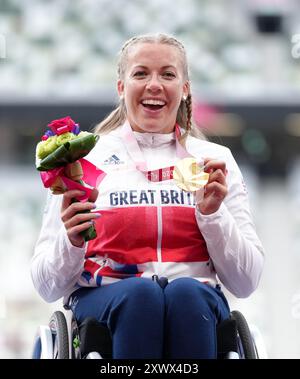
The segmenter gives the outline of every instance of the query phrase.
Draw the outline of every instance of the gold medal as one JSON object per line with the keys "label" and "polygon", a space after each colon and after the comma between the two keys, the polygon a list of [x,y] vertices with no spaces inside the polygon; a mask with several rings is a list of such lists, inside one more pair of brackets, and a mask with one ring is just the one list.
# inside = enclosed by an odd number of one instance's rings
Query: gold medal
{"label": "gold medal", "polygon": [[193,192],[198,190],[204,187],[208,180],[209,174],[204,172],[202,167],[197,162],[195,158],[188,157],[183,159],[178,162],[174,168],[173,174],[173,178],[177,186],[184,191],[189,192]]}

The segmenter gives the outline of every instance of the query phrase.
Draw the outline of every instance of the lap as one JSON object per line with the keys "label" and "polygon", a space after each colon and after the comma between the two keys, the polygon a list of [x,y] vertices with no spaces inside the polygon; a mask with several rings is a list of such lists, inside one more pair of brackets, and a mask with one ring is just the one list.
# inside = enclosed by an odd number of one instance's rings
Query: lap
{"label": "lap", "polygon": [[125,300],[137,310],[142,310],[150,306],[154,306],[178,309],[181,307],[187,307],[197,308],[206,306],[213,310],[219,321],[229,317],[230,312],[227,301],[222,291],[192,278],[187,277],[175,279],[168,283],[164,290],[155,282],[147,278],[134,277],[132,278],[124,279],[114,283],[100,287],[87,287],[78,289],[71,295],[69,303],[72,310],[77,320],[80,321],[87,317],[94,317],[100,320],[107,320],[111,309],[120,305],[120,302]]}
{"label": "lap", "polygon": [[119,306],[121,302],[127,301],[128,302],[137,308],[143,306],[147,306],[147,302],[157,302],[159,305],[163,300],[163,293],[160,287],[150,279],[135,277],[133,278],[124,279],[111,284],[99,287],[86,287],[76,290],[70,297],[69,304],[77,320],[80,321],[87,317],[94,317],[99,320],[103,319],[107,319],[112,308]]}
{"label": "lap", "polygon": [[198,309],[207,307],[211,309],[216,315],[219,322],[229,317],[230,311],[228,303],[223,293],[220,289],[211,286],[193,278],[186,277],[184,278],[179,278],[172,281],[166,286],[165,293],[166,307],[170,308],[170,307],[179,309],[180,307],[192,309]]}

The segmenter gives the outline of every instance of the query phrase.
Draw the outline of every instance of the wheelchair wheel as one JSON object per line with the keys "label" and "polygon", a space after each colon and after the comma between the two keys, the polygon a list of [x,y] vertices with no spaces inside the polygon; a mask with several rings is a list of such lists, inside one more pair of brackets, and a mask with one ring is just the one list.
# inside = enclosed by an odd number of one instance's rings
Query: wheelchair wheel
{"label": "wheelchair wheel", "polygon": [[231,313],[231,317],[236,321],[238,333],[242,347],[243,353],[245,359],[257,359],[256,349],[255,348],[254,344],[249,327],[245,318],[239,311],[232,311]]}
{"label": "wheelchair wheel", "polygon": [[66,320],[64,315],[61,311],[57,311],[53,313],[50,319],[49,326],[51,330],[53,338],[53,359],[69,359],[69,349],[68,330]]}

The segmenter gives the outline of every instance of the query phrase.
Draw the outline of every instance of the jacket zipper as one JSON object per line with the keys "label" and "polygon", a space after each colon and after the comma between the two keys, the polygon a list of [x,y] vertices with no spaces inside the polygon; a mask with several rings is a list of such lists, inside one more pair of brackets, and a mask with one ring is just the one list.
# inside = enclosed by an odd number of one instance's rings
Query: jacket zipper
{"label": "jacket zipper", "polygon": [[158,233],[157,242],[157,260],[159,264],[158,265],[158,269],[156,274],[160,276],[161,272],[161,267],[160,263],[162,262],[162,254],[161,250],[162,238],[162,227],[163,229],[162,222],[162,209],[161,205],[157,205],[157,229]]}

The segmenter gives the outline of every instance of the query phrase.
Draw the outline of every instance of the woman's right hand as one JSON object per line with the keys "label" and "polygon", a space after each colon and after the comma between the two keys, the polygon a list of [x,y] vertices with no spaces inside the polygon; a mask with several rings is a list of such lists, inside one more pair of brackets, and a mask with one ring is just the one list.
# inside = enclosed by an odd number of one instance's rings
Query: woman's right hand
{"label": "woman's right hand", "polygon": [[95,209],[95,202],[98,196],[98,190],[94,188],[87,202],[73,202],[74,198],[82,196],[84,193],[78,190],[72,190],[66,191],[63,195],[62,205],[61,210],[61,218],[67,232],[67,235],[72,245],[78,247],[83,247],[84,243],[84,237],[82,237],[80,233],[85,230],[89,228],[93,224],[93,220],[99,217],[99,214],[90,212],[84,213],[80,213],[86,211]]}

